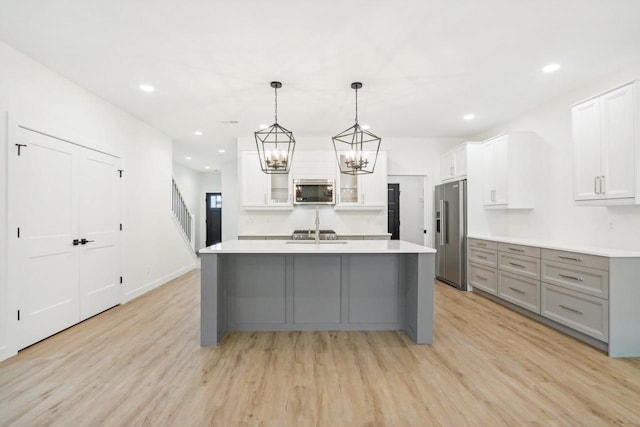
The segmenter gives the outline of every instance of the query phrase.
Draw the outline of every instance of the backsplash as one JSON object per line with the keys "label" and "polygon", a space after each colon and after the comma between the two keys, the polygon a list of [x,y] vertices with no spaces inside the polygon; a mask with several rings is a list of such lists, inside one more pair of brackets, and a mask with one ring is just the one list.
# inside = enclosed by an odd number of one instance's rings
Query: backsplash
{"label": "backsplash", "polygon": [[[281,211],[252,211],[241,210],[238,219],[238,234],[256,234],[260,235],[275,234],[289,234],[298,229],[315,229],[315,206],[296,206],[293,210]],[[335,210],[333,206],[319,206],[320,228],[335,230],[338,234],[387,233],[387,213],[386,209],[378,210]]]}

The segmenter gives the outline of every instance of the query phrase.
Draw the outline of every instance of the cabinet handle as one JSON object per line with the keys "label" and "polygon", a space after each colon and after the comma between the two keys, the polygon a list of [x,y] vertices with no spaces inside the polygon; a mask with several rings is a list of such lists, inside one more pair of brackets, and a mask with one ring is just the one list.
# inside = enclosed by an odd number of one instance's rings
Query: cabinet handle
{"label": "cabinet handle", "polygon": [[574,312],[575,313],[579,315],[582,315],[583,313],[582,311],[562,304],[559,304],[559,308],[560,307],[568,311]]}
{"label": "cabinet handle", "polygon": [[526,294],[527,293],[519,289],[511,287],[508,288],[511,289],[513,291],[522,295]]}
{"label": "cabinet handle", "polygon": [[486,246],[486,243],[476,242],[475,245],[480,246]]}
{"label": "cabinet handle", "polygon": [[476,277],[481,280],[485,281],[489,279],[486,279],[488,278],[478,275]]}
{"label": "cabinet handle", "polygon": [[450,176],[453,176],[454,174],[454,168],[452,165],[450,168]]}
{"label": "cabinet handle", "polygon": [[487,258],[486,256],[478,255],[476,255],[476,257],[482,259],[486,260]]}
{"label": "cabinet handle", "polygon": [[602,194],[606,194],[605,181],[605,176],[601,176],[600,185],[601,185],[600,189],[600,193]]}
{"label": "cabinet handle", "polygon": [[566,275],[559,273],[558,274],[559,276],[564,278],[573,280],[581,282],[583,282],[583,279],[579,277],[572,276]]}
{"label": "cabinet handle", "polygon": [[595,194],[599,194],[598,189],[598,185],[597,183],[599,179],[598,177],[594,177],[594,192]]}
{"label": "cabinet handle", "polygon": [[511,251],[520,252],[526,252],[522,249],[514,248],[509,247],[508,249]]}
{"label": "cabinet handle", "polygon": [[520,268],[524,268],[522,269],[527,268],[524,265],[518,264],[517,263],[509,262],[510,265],[515,266]]}
{"label": "cabinet handle", "polygon": [[582,262],[582,258],[570,257],[558,255],[558,258],[580,262]]}

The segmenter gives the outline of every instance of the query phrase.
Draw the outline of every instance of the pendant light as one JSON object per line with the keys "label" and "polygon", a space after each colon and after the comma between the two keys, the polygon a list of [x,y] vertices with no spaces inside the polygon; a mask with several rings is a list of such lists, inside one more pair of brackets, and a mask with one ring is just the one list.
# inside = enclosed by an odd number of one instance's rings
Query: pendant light
{"label": "pendant light", "polygon": [[275,123],[269,127],[256,131],[254,134],[262,171],[267,174],[287,174],[290,170],[295,144],[293,133],[278,124],[277,107],[277,90],[282,87],[282,82],[274,81],[269,84],[275,90]]}
{"label": "pendant light", "polygon": [[358,122],[358,90],[364,85],[360,82],[353,82],[350,87],[355,90],[355,124],[349,128],[332,138],[340,171],[343,174],[355,175],[364,174],[369,174],[374,172],[381,140],[381,138],[366,130],[361,127]]}

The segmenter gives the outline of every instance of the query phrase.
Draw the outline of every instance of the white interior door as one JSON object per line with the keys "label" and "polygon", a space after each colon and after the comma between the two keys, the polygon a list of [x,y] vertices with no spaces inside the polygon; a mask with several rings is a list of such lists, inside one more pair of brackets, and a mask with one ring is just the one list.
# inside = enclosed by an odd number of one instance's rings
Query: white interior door
{"label": "white interior door", "polygon": [[[21,349],[71,326],[120,302],[119,270],[119,226],[120,220],[118,158],[104,154],[37,132],[16,126],[12,128],[9,181],[9,193],[10,227],[17,233],[10,241],[9,261],[10,295],[18,313],[14,338],[16,348]],[[19,153],[14,144],[21,144]]]}
{"label": "white interior door", "polygon": [[11,258],[13,286],[19,287],[16,294],[19,317],[17,324],[17,348],[21,349],[78,322],[79,317],[78,266],[78,250],[72,243],[78,234],[78,199],[74,182],[78,167],[76,146],[17,127],[15,134],[15,143],[27,145],[21,148],[20,155],[12,152],[13,172],[12,189],[16,223],[16,256]]}
{"label": "white interior door", "polygon": [[82,148],[80,154],[80,168],[82,179],[78,181],[79,189],[79,236],[87,241],[79,249],[80,317],[83,320],[120,303],[119,264],[119,181],[119,158]]}

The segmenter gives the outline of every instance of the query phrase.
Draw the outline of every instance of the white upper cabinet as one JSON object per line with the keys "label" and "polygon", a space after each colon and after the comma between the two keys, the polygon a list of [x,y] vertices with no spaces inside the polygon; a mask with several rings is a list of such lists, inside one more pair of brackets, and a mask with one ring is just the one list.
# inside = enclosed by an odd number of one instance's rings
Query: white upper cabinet
{"label": "white upper cabinet", "polygon": [[640,203],[640,189],[638,184],[640,169],[640,142],[639,97],[638,83],[634,82],[578,104],[572,107],[572,129],[574,149],[574,197],[576,201],[599,205]]}
{"label": "white upper cabinet", "polygon": [[244,151],[240,153],[239,166],[239,178],[241,190],[241,200],[242,208],[247,209],[292,209],[292,181],[289,174],[266,174],[261,171],[259,157],[257,151]]}
{"label": "white upper cabinet", "polygon": [[471,142],[467,142],[462,144],[451,150],[441,155],[440,164],[440,176],[442,182],[465,179],[467,176],[467,160],[469,156],[469,151],[475,143]]}
{"label": "white upper cabinet", "polygon": [[388,192],[387,185],[387,153],[379,150],[374,174],[353,175],[341,174],[336,167],[337,174],[336,185],[337,190],[336,209],[386,209],[387,205]]}
{"label": "white upper cabinet", "polygon": [[542,144],[537,144],[538,139],[534,133],[515,132],[502,135],[486,141],[481,145],[483,203],[486,208],[505,209],[532,209],[534,205],[535,168],[539,166],[537,159],[541,157]]}

